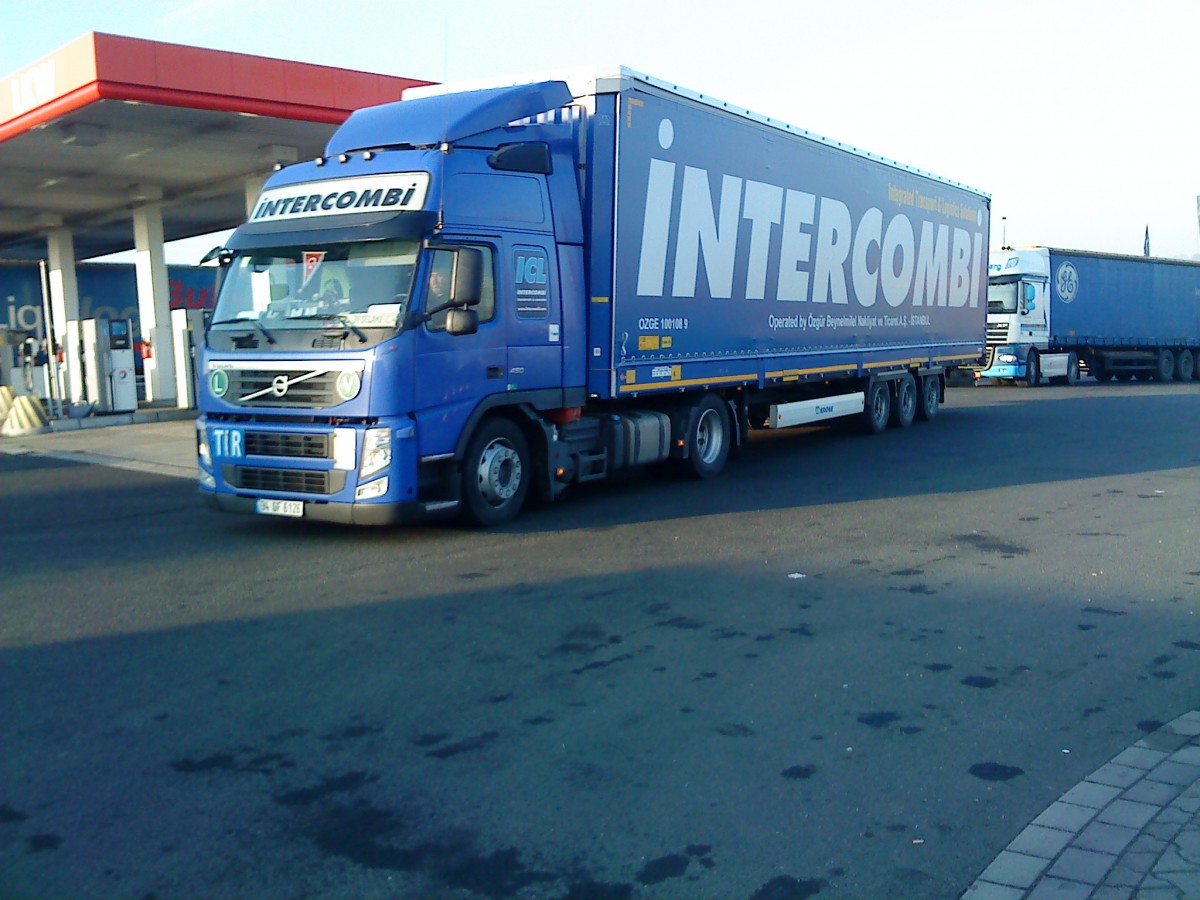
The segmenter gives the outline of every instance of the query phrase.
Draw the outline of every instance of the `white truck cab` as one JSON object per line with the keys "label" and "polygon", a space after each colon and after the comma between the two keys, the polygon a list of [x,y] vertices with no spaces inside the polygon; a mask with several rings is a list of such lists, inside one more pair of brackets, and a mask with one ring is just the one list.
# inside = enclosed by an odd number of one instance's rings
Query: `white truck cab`
{"label": "white truck cab", "polygon": [[985,367],[978,374],[979,378],[1026,381],[1030,386],[1036,386],[1047,377],[1070,384],[1078,380],[1079,361],[1073,352],[1048,352],[1050,337],[1050,257],[1047,248],[994,251],[989,258],[988,302]]}

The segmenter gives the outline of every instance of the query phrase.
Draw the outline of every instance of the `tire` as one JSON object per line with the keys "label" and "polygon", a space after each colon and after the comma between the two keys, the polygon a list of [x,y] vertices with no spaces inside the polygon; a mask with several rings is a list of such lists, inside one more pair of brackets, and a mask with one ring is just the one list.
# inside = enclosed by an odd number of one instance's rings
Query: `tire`
{"label": "tire", "polygon": [[506,419],[492,418],[482,423],[468,447],[463,466],[462,485],[463,513],[467,519],[482,527],[494,526],[511,520],[518,515],[528,494],[532,472],[528,442],[518,426]]}
{"label": "tire", "polygon": [[906,372],[901,378],[893,382],[894,389],[889,416],[889,424],[894,427],[905,428],[909,427],[914,419],[918,403],[917,393],[915,380],[911,374]]}
{"label": "tire", "polygon": [[1040,362],[1038,352],[1031,349],[1028,353],[1026,363],[1027,370],[1025,378],[1026,385],[1031,388],[1039,387],[1041,381]]}
{"label": "tire", "polygon": [[1154,380],[1166,382],[1173,379],[1175,372],[1175,357],[1173,352],[1169,349],[1164,348],[1159,350],[1157,356],[1153,373]]}
{"label": "tire", "polygon": [[889,384],[885,381],[872,381],[867,388],[865,399],[865,406],[860,422],[863,431],[868,434],[878,434],[886,428],[890,418],[891,398],[891,392]]}
{"label": "tire", "polygon": [[1195,377],[1195,357],[1192,351],[1188,348],[1181,348],[1176,355],[1176,365],[1175,376],[1176,380],[1185,382],[1191,380]]}
{"label": "tire", "polygon": [[1070,352],[1067,359],[1066,374],[1059,376],[1053,376],[1049,379],[1051,384],[1058,385],[1072,385],[1076,384],[1079,378],[1079,365],[1078,360],[1074,352]]}
{"label": "tire", "polygon": [[929,421],[936,417],[940,407],[941,397],[941,382],[938,375],[928,375],[920,378],[919,400],[916,411],[916,419],[923,421]]}
{"label": "tire", "polygon": [[697,479],[711,479],[722,471],[728,459],[732,441],[732,431],[731,418],[728,406],[719,396],[704,393],[690,412],[685,439],[686,457],[679,461],[682,474]]}

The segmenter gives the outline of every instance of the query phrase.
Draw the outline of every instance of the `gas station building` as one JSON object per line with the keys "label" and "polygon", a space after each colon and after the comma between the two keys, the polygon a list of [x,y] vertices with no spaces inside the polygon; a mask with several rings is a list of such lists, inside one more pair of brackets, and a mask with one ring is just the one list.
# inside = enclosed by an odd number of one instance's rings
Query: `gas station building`
{"label": "gas station building", "polygon": [[[184,396],[177,381],[169,292],[163,246],[166,242],[234,228],[244,220],[266,178],[276,166],[322,155],[328,137],[356,108],[399,100],[407,87],[430,82],[99,33],[89,33],[5,78],[0,93],[0,261],[44,261],[52,331],[57,346],[78,328],[80,309],[75,262],[133,249],[140,330],[150,352],[145,362],[145,400],[171,406]],[[67,400],[78,399],[79,378],[67,353]]]}

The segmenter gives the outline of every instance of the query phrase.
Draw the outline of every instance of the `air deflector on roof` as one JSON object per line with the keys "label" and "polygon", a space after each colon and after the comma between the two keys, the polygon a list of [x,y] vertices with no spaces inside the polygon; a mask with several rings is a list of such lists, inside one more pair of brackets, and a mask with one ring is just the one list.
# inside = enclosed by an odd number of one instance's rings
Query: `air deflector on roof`
{"label": "air deflector on roof", "polygon": [[561,80],[433,96],[369,107],[355,111],[330,139],[326,155],[333,155],[390,146],[433,146],[445,142],[450,143],[570,104],[574,98],[566,84]]}

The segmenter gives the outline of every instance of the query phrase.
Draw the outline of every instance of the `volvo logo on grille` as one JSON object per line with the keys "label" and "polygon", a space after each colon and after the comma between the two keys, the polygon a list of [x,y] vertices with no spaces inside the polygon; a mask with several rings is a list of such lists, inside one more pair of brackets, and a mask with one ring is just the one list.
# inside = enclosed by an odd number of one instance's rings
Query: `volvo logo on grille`
{"label": "volvo logo on grille", "polygon": [[281,374],[274,377],[272,381],[271,393],[275,396],[281,398],[287,393],[290,384],[290,380],[287,375]]}

